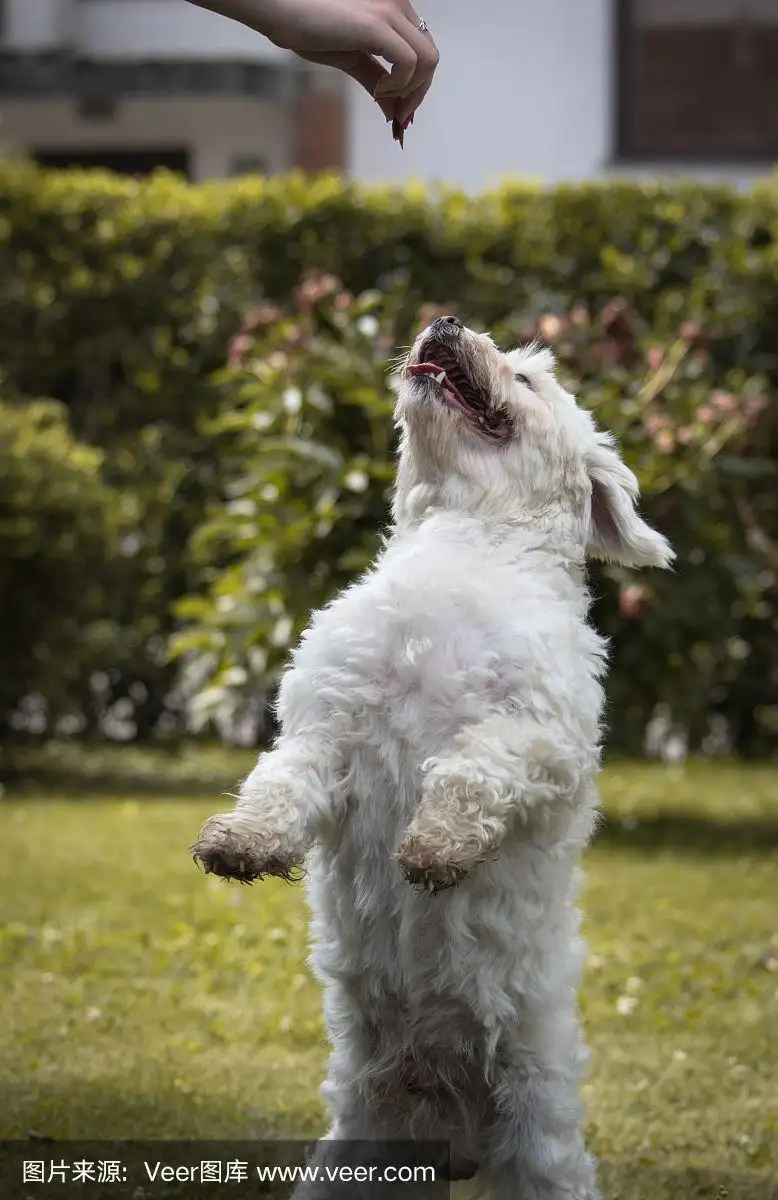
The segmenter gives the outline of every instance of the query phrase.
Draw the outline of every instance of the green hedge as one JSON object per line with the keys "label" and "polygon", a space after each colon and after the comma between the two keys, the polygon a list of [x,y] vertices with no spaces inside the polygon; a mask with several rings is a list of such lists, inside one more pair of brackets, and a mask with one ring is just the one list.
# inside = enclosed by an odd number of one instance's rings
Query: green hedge
{"label": "green hedge", "polygon": [[115,647],[115,633],[110,617],[112,581],[116,572],[121,499],[101,480],[102,453],[73,440],[65,407],[53,401],[22,402],[5,388],[0,403],[0,662],[0,708],[12,728],[43,731],[51,715],[79,720],[93,699],[81,689],[91,670],[98,673]]}
{"label": "green hedge", "polygon": [[[253,598],[257,613],[267,601],[298,625],[310,600],[322,596],[358,566],[338,549],[356,544],[366,554],[383,507],[388,444],[383,358],[390,348],[339,347],[342,333],[322,309],[327,335],[308,359],[300,353],[274,383],[258,379],[236,361],[247,345],[235,344],[233,373],[223,374],[231,340],[253,306],[272,301],[301,317],[291,298],[303,275],[313,269],[334,274],[353,296],[378,289],[386,295],[377,312],[388,337],[407,343],[425,303],[440,303],[509,342],[541,330],[556,345],[566,374],[627,438],[635,465],[653,495],[657,519],[681,548],[678,570],[649,603],[622,577],[599,575],[596,619],[614,637],[613,744],[633,750],[654,701],[668,699],[699,744],[712,709],[730,719],[740,751],[762,753],[776,746],[778,655],[775,625],[778,522],[776,385],[778,372],[778,189],[773,183],[746,195],[719,186],[610,184],[540,190],[517,185],[473,200],[454,193],[362,189],[334,180],[291,178],[191,187],[163,175],[143,184],[96,173],[46,173],[22,164],[0,167],[0,365],[20,393],[52,396],[66,405],[75,437],[104,451],[102,478],[136,514],[128,551],[107,567],[117,637],[103,664],[114,698],[132,696],[140,735],[168,721],[179,667],[162,653],[181,620],[174,607],[183,596],[187,637],[219,622],[207,606],[243,564],[241,547],[211,534],[224,513],[224,487],[241,487],[240,457],[250,453],[257,475],[282,469],[301,491],[295,503],[321,502],[314,474],[293,475],[289,460],[257,439],[247,450],[228,418],[252,403],[274,414],[291,376],[329,369],[338,393],[353,392],[353,378],[368,374],[362,402],[339,403],[304,436],[343,459],[371,465],[364,506],[339,502],[331,534],[311,539],[293,526],[287,542],[270,539],[284,580],[315,579],[319,588]],[[234,660],[224,645],[211,659],[187,657],[188,670],[208,676],[225,704],[238,705],[241,690],[256,692],[262,655],[240,658],[251,638],[251,607],[235,625]],[[734,399],[744,426],[730,430],[706,467],[697,433],[677,435],[712,395]],[[617,398],[643,396],[647,375],[660,381],[652,433]],[[254,352],[265,361],[285,329],[276,322],[252,334]],[[664,384],[658,369],[682,345],[683,357]],[[771,402],[758,413],[760,394]]]}

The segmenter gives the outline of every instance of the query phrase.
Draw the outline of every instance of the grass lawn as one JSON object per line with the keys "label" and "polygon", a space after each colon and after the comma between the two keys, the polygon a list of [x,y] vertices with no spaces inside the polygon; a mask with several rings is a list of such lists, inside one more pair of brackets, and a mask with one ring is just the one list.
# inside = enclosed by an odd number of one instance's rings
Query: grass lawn
{"label": "grass lawn", "polygon": [[[187,852],[202,819],[223,805],[219,798],[250,765],[251,756],[193,749],[167,759],[130,750],[104,755],[76,751],[34,760],[36,769],[9,785],[0,804],[3,861],[0,914],[0,1136],[25,1136],[32,1130],[59,1138],[266,1137],[317,1133],[324,1122],[317,1091],[326,1056],[316,986],[305,964],[307,916],[303,892],[273,880],[244,890],[199,874]],[[608,821],[587,856],[586,925],[591,957],[582,1000],[593,1060],[586,1089],[592,1147],[600,1159],[603,1190],[608,1200],[690,1200],[695,1197],[765,1200],[778,1197],[778,771],[727,765],[678,767],[610,765],[602,782]]]}

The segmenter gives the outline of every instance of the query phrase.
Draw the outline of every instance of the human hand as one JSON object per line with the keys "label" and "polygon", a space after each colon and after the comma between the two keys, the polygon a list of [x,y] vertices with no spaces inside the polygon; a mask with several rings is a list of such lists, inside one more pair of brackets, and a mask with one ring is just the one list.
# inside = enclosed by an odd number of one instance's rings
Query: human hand
{"label": "human hand", "polygon": [[[434,41],[409,0],[191,0],[199,6],[226,16],[260,32],[276,45],[311,63],[335,67],[357,81],[376,99],[386,118],[404,127],[420,105],[431,85],[439,57]],[[388,71],[379,61],[380,57],[391,65]]]}

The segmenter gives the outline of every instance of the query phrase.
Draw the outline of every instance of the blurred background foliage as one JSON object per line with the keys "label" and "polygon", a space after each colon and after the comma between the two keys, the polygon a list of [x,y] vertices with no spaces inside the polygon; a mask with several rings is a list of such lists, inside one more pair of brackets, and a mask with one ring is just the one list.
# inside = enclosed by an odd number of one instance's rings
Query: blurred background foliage
{"label": "blurred background foliage", "polygon": [[7,739],[56,733],[145,739],[213,729],[242,742],[261,737],[276,672],[311,611],[368,564],[385,523],[393,469],[390,359],[435,312],[452,311],[505,344],[539,335],[556,348],[564,381],[616,432],[645,489],[644,512],[672,539],[679,556],[674,575],[595,569],[593,619],[614,640],[609,715],[611,749],[632,753],[661,744],[764,756],[778,749],[778,191],[774,183],[745,194],[721,186],[614,183],[541,190],[516,185],[473,199],[454,193],[362,188],[334,179],[279,178],[190,186],[162,174],[144,183],[93,173],[46,173],[28,165],[0,166],[0,372],[0,595],[4,673],[0,689],[0,730]]}

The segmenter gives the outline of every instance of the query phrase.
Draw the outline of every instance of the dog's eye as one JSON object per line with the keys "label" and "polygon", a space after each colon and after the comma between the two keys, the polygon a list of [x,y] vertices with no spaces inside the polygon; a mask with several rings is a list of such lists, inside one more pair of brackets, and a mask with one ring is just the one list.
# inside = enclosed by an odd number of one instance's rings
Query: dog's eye
{"label": "dog's eye", "polygon": [[534,390],[531,382],[527,376],[520,373],[516,373],[513,378],[518,382],[522,384],[531,390]]}

